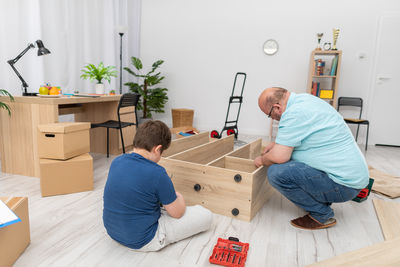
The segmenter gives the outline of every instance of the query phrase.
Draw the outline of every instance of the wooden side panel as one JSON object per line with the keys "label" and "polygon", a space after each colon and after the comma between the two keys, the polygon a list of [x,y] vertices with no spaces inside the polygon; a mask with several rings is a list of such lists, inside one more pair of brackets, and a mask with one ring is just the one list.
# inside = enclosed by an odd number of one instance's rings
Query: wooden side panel
{"label": "wooden side panel", "polygon": [[250,156],[250,144],[247,144],[232,152],[226,155],[229,156],[241,158],[248,159]]}
{"label": "wooden side panel", "polygon": [[269,184],[267,176],[267,171],[269,169],[265,166],[259,168],[253,173],[252,196],[251,218],[253,218],[257,213],[259,209],[261,209],[273,194],[274,188]]}
{"label": "wooden side panel", "polygon": [[[175,189],[183,195],[187,205],[192,205],[199,204],[207,208],[216,213],[232,217],[243,220],[250,221],[251,210],[251,175],[247,173],[226,169],[186,162],[181,161],[168,158],[162,158],[159,164],[165,167],[174,184]],[[234,181],[234,176],[239,173],[242,177],[242,181],[238,183]],[[235,208],[239,210],[239,214],[236,216],[232,216],[232,210]],[[194,188],[197,183],[201,188],[197,192]]]}
{"label": "wooden side panel", "polygon": [[[386,201],[378,199],[373,199],[373,203],[376,211],[385,240],[388,240],[400,237],[400,203],[392,201]],[[400,247],[399,250],[400,252]]]}
{"label": "wooden side panel", "polygon": [[3,172],[38,177],[40,176],[38,151],[37,146],[37,124],[53,123],[58,121],[58,110],[57,105],[46,105],[11,102],[10,106],[12,113],[11,118],[6,111],[0,111],[1,121],[1,136],[2,170]]}
{"label": "wooden side panel", "polygon": [[225,158],[225,166],[223,166],[227,169],[242,171],[250,173],[254,172],[257,168],[254,164],[254,161],[251,159],[245,159],[227,156]]}
{"label": "wooden side panel", "polygon": [[343,254],[314,264],[308,265],[310,267],[347,267],[349,266],[354,267],[377,266],[400,266],[400,259],[399,255],[400,247],[400,237],[395,239],[389,240],[360,249]]}
{"label": "wooden side panel", "polygon": [[259,139],[250,144],[250,153],[249,158],[253,160],[257,157],[261,155],[263,151],[262,150],[262,141],[263,140]]}
{"label": "wooden side panel", "polygon": [[200,133],[200,134],[175,140],[172,141],[170,146],[167,150],[163,152],[163,157],[168,157],[176,154],[181,152],[195,147],[201,145],[205,144],[210,142],[209,132],[203,132],[205,133]]}
{"label": "wooden side panel", "polygon": [[217,140],[217,141],[199,146],[181,153],[175,155],[170,157],[171,159],[175,159],[201,164],[206,164],[232,151],[234,146],[234,136],[233,135]]}

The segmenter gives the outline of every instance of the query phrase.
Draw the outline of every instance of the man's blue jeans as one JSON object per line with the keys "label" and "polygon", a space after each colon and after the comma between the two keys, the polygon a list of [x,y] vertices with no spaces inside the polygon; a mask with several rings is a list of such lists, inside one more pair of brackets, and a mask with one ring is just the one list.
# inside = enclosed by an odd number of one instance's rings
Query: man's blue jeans
{"label": "man's blue jeans", "polygon": [[322,223],[333,217],[334,213],[330,206],[334,202],[345,202],[356,197],[360,190],[344,186],[336,183],[324,172],[313,168],[301,162],[291,160],[282,164],[274,164],[269,167],[268,172],[268,178],[271,185],[292,202],[299,207],[310,213],[312,217]]}

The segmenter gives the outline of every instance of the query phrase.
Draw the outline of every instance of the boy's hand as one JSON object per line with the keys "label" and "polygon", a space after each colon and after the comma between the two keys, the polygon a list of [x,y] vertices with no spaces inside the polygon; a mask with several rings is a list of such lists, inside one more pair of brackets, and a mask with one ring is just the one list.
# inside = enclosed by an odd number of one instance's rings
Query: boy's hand
{"label": "boy's hand", "polygon": [[176,191],[176,194],[177,198],[182,198],[183,200],[183,195],[180,193]]}
{"label": "boy's hand", "polygon": [[176,192],[176,196],[177,196],[176,200],[170,204],[164,206],[170,216],[174,218],[179,218],[183,216],[184,215],[186,206],[185,203],[183,196],[178,192]]}

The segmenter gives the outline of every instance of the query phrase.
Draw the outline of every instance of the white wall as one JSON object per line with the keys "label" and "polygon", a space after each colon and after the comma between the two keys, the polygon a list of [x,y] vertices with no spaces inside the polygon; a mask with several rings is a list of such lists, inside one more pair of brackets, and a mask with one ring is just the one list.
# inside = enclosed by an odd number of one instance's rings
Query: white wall
{"label": "white wall", "polygon": [[[21,82],[10,67],[7,61],[16,57],[30,43],[35,43],[36,39],[41,39],[46,47],[51,51],[49,55],[38,57],[36,48],[29,51],[14,65],[29,85],[28,92],[38,92],[40,85],[49,82],[55,86],[61,86],[64,93],[72,93],[76,90],[89,93],[94,91],[95,82],[85,81],[80,78],[82,68],[89,63],[97,65],[101,60],[106,65],[116,66],[119,74],[119,67],[120,37],[117,30],[119,25],[128,26],[128,30],[123,39],[123,66],[129,65],[128,56],[139,55],[140,14],[141,6],[141,0],[56,0],[0,0],[0,36],[2,41],[0,45],[0,88],[6,89],[14,95],[22,95]],[[119,90],[119,76],[112,79],[110,84],[104,80],[106,91],[113,89]],[[128,80],[127,74],[123,70],[123,83]],[[129,89],[124,88],[125,92]]]}
{"label": "white wall", "polygon": [[[269,123],[265,115],[258,110],[257,99],[260,92],[265,88],[272,86],[282,86],[299,93],[305,92],[306,86],[310,53],[316,46],[316,33],[324,32],[322,42],[332,42],[332,28],[341,29],[337,45],[343,52],[341,75],[338,96],[360,96],[366,101],[366,109],[373,100],[368,99],[372,72],[378,19],[380,15],[396,12],[400,12],[400,2],[395,0],[380,1],[376,0],[338,1],[317,0],[301,1],[288,0],[276,1],[254,0],[243,1],[233,0],[205,0],[201,1],[187,0],[147,0],[142,2],[141,39],[141,57],[145,65],[149,66],[157,59],[166,60],[161,70],[166,76],[164,84],[169,90],[169,100],[165,114],[155,116],[171,124],[170,108],[192,108],[196,111],[194,125],[202,130],[221,129],[225,119],[229,96],[232,89],[233,79],[236,72],[246,72],[248,77],[244,93],[244,101],[239,122],[239,131],[243,133],[268,135]],[[273,56],[266,56],[262,50],[263,43],[271,37],[279,42],[279,52]],[[359,52],[367,53],[365,60],[357,57]]]}

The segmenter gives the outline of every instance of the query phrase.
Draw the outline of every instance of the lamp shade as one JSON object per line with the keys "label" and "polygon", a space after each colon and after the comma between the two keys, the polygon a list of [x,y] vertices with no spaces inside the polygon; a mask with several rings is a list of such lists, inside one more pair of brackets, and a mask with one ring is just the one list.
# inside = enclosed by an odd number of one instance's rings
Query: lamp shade
{"label": "lamp shade", "polygon": [[48,49],[44,47],[43,42],[41,40],[37,40],[36,42],[38,49],[38,56],[46,55],[51,53]]}

